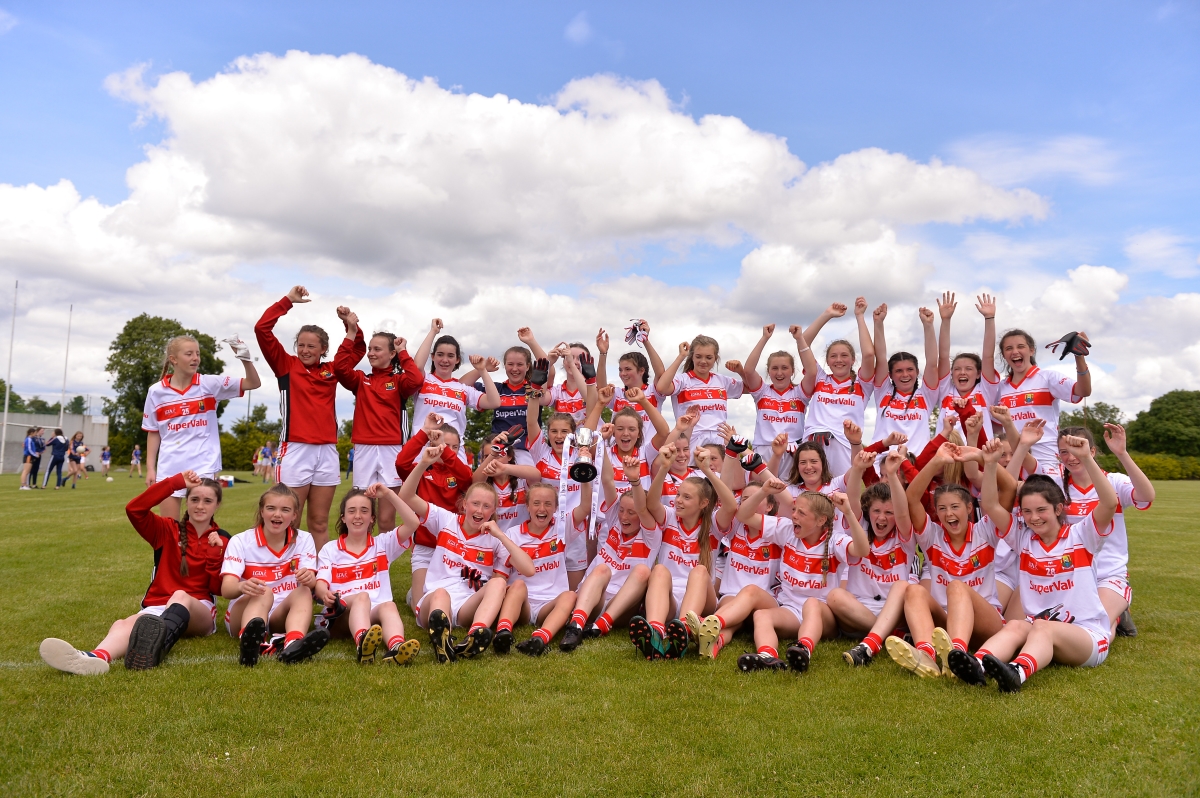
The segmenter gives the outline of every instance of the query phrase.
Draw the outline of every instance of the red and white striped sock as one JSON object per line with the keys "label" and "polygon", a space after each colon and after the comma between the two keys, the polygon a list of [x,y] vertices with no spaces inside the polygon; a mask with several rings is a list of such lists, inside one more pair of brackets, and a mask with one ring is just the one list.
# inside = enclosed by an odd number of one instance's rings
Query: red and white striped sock
{"label": "red and white striped sock", "polygon": [[588,613],[580,609],[576,609],[572,614],[570,621],[584,629],[587,625]]}
{"label": "red and white striped sock", "polygon": [[968,651],[968,646],[966,642],[959,638],[953,638],[952,641],[952,647],[956,650],[962,651],[964,653]]}
{"label": "red and white striped sock", "polygon": [[664,623],[651,621],[649,624],[651,628],[658,632],[661,635],[665,635],[665,627]]}
{"label": "red and white striped sock", "polygon": [[506,631],[512,631],[513,624],[511,620],[503,619],[497,623],[497,632]]}
{"label": "red and white striped sock", "polygon": [[88,653],[92,656],[99,658],[111,664],[111,657],[108,651],[103,649],[98,648],[90,652],[84,652]]}
{"label": "red and white striped sock", "polygon": [[724,619],[718,614],[715,615],[719,623],[720,629],[723,630],[726,628],[726,623]]}
{"label": "red and white striped sock", "polygon": [[919,642],[915,646],[917,650],[925,653],[930,657],[936,660],[937,657],[936,652],[930,642]]}
{"label": "red and white striped sock", "polygon": [[814,643],[810,638],[806,637],[799,638],[798,644],[805,648],[811,656],[814,648]]}
{"label": "red and white striped sock", "polygon": [[1035,659],[1029,654],[1023,653],[1018,656],[1014,662],[1019,668],[1022,676],[1021,681],[1022,683],[1030,677],[1037,671],[1038,665]]}
{"label": "red and white striped sock", "polygon": [[771,646],[760,646],[757,651],[760,656],[763,655],[769,656],[774,658],[778,658],[778,652],[776,648]]}
{"label": "red and white striped sock", "polygon": [[485,628],[485,624],[478,622],[472,624],[468,631],[468,636],[469,636],[482,629]]}
{"label": "red and white striped sock", "polygon": [[986,655],[988,655],[992,653],[986,649],[977,649],[975,656],[980,662],[982,665],[983,657]]}
{"label": "red and white striped sock", "polygon": [[863,643],[867,648],[872,657],[878,653],[882,649],[883,642],[877,633],[871,632],[864,638]]}
{"label": "red and white striped sock", "polygon": [[367,630],[366,628],[362,628],[353,632],[353,639],[355,646],[361,645],[360,644],[363,636]]}
{"label": "red and white striped sock", "polygon": [[543,627],[536,630],[531,636],[533,638],[537,638],[543,642],[543,644],[549,645],[552,636],[550,632]]}
{"label": "red and white striped sock", "polygon": [[607,635],[613,629],[613,618],[605,611],[597,620],[595,625],[598,628],[602,635]]}
{"label": "red and white striped sock", "polygon": [[284,645],[285,647],[296,641],[303,639],[304,635],[303,633],[296,631],[292,631],[285,634]]}
{"label": "red and white striped sock", "polygon": [[387,646],[389,650],[394,650],[405,642],[405,639],[403,635],[395,635],[387,641]]}

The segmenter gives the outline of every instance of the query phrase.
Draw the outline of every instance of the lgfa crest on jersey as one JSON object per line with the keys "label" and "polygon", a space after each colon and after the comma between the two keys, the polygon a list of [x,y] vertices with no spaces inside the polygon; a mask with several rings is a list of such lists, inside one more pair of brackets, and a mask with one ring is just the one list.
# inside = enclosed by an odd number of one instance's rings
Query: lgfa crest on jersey
{"label": "lgfa crest on jersey", "polygon": [[894,549],[888,553],[888,557],[889,565],[895,566],[897,562],[897,555]]}
{"label": "lgfa crest on jersey", "polygon": [[385,382],[383,388],[388,391],[393,391],[397,388],[394,380],[390,380]]}
{"label": "lgfa crest on jersey", "polygon": [[475,558],[478,563],[484,563],[485,559],[485,553],[481,550],[477,550],[475,554]]}
{"label": "lgfa crest on jersey", "polygon": [[1023,397],[1024,404],[1028,405],[1032,405],[1035,401],[1035,397],[1033,393],[1026,393]]}
{"label": "lgfa crest on jersey", "polygon": [[550,541],[549,549],[551,554],[554,554],[558,552],[559,543],[557,539]]}
{"label": "lgfa crest on jersey", "polygon": [[320,376],[324,379],[329,379],[334,376],[332,371],[328,367],[323,365],[319,373]]}
{"label": "lgfa crest on jersey", "polygon": [[448,488],[454,488],[457,486],[457,482],[456,478],[451,476],[447,478],[446,484]]}
{"label": "lgfa crest on jersey", "polygon": [[770,559],[770,546],[762,546],[759,551],[762,558],[765,559]]}
{"label": "lgfa crest on jersey", "polygon": [[969,560],[973,568],[980,568],[981,564],[980,560],[978,555],[972,554]]}
{"label": "lgfa crest on jersey", "polygon": [[1073,560],[1070,553],[1065,553],[1061,559],[1061,563],[1063,571],[1073,570]]}

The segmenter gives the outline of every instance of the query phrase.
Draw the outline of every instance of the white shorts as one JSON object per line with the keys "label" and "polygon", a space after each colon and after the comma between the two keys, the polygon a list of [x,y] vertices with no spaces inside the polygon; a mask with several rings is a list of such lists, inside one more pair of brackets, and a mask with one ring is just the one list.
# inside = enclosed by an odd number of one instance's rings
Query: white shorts
{"label": "white shorts", "polygon": [[[186,498],[187,488],[183,488],[172,493],[171,496],[175,498]],[[216,473],[198,473],[201,478],[216,479]],[[172,473],[165,476],[158,476],[156,479],[156,483],[171,478],[176,475]],[[160,471],[159,474],[164,473]]]}
{"label": "white shorts", "polygon": [[[205,606],[210,611],[211,617],[211,625],[205,636],[212,634],[215,630],[217,609],[213,601],[194,599]],[[145,607],[139,610],[138,615],[151,615],[157,617],[161,617],[168,605],[155,606]]]}
{"label": "white shorts", "polygon": [[[785,609],[792,613],[796,618],[798,623],[803,623],[803,611],[802,607],[798,607],[791,604],[780,603],[780,608]],[[825,604],[825,599],[820,597],[815,597],[819,601]],[[804,602],[808,602],[806,598]]]}
{"label": "white shorts", "polygon": [[694,430],[690,438],[689,443],[690,448],[694,451],[697,447],[712,444],[717,444],[724,447],[725,443],[718,430]]}
{"label": "white shorts", "polygon": [[558,596],[552,598],[543,600],[532,598],[527,599],[530,610],[530,624],[536,627],[540,625],[539,620],[543,610],[552,605]]}
{"label": "white shorts", "polygon": [[1127,604],[1132,604],[1132,588],[1126,576],[1115,576],[1099,580],[1097,588],[1105,588],[1123,597]]}
{"label": "white shorts", "polygon": [[[463,604],[477,593],[464,582],[460,581],[443,588],[450,596],[451,609],[450,618],[453,626],[459,626],[458,614]],[[424,601],[435,589],[426,589],[426,592],[417,603],[415,614],[418,626],[425,629],[425,625],[421,621],[421,608]]]}
{"label": "white shorts", "polygon": [[564,555],[567,572],[573,572],[585,571],[589,565],[587,554],[588,534],[586,533],[574,535],[568,540]]}
{"label": "white shorts", "polygon": [[836,477],[845,474],[851,466],[851,447],[834,436],[825,448],[826,459],[832,476]]}
{"label": "white shorts", "polygon": [[1100,634],[1090,629],[1084,628],[1092,638],[1092,652],[1089,658],[1079,667],[1095,667],[1103,663],[1107,658],[1109,647],[1109,641],[1106,635]]}
{"label": "white shorts", "polygon": [[682,604],[686,591],[687,581],[678,582],[673,580],[671,592],[673,604],[670,613],[671,618],[675,619],[679,619]]}
{"label": "white shorts", "polygon": [[292,442],[286,442],[280,447],[276,477],[278,481],[290,487],[319,486],[338,486],[341,481],[340,461],[335,444],[312,444]]}
{"label": "white shorts", "polygon": [[858,601],[875,616],[878,616],[886,603],[886,596],[878,601],[874,596],[865,598],[860,596],[854,596]]}
{"label": "white shorts", "polygon": [[411,552],[411,568],[414,573],[417,570],[426,569],[429,567],[435,547],[420,545],[413,545]]}
{"label": "white shorts", "polygon": [[714,582],[722,579],[728,558],[728,551],[726,551],[713,557],[713,578]]}
{"label": "white shorts", "polygon": [[996,582],[1004,585],[1010,589],[1015,591],[1017,589],[1008,575],[998,570],[994,571],[994,577]]}
{"label": "white shorts", "polygon": [[378,445],[364,444],[354,444],[353,487],[363,489],[380,482],[388,487],[398,487],[402,482],[396,470],[396,459],[402,447],[398,444],[382,444]]}

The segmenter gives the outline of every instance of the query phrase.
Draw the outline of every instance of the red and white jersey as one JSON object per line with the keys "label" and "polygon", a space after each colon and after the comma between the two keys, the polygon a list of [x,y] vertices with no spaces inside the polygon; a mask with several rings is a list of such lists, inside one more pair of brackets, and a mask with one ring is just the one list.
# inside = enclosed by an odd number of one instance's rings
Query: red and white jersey
{"label": "red and white jersey", "polygon": [[[999,384],[993,384],[981,379],[967,396],[961,396],[950,374],[940,380],[936,396],[936,406],[940,408],[935,435],[943,434],[947,414],[955,412],[953,401],[958,398],[969,398],[976,412],[983,416],[982,429],[989,441],[994,437],[993,421],[989,409],[997,403]],[[962,427],[959,423],[958,428],[961,432]]]}
{"label": "red and white jersey", "polygon": [[1049,547],[1024,524],[1014,519],[1005,534],[1019,555],[1019,585],[1022,607],[1028,616],[1042,615],[1048,619],[1077,624],[1106,640],[1111,632],[1108,615],[1098,595],[1097,556],[1105,546],[1113,525],[1104,532],[1098,530],[1092,517],[1088,516],[1079,522],[1062,525],[1054,542]]}
{"label": "red and white jersey", "polygon": [[920,377],[912,394],[904,395],[898,392],[889,376],[881,385],[875,387],[875,397],[878,411],[875,424],[873,442],[880,441],[892,432],[898,432],[908,437],[907,445],[910,451],[921,452],[930,440],[930,417],[932,408],[936,405],[937,387],[928,387]]}
{"label": "red and white jersey", "polygon": [[444,422],[454,427],[461,437],[465,434],[467,409],[480,410],[479,404],[484,395],[473,387],[466,385],[454,378],[444,381],[432,373],[425,373],[423,384],[414,399],[414,412],[410,429],[417,430],[421,429],[426,417],[432,412],[442,417]]}
{"label": "red and white jersey", "polygon": [[[617,384],[614,388],[614,396],[606,406],[614,413],[625,407],[631,407],[637,412],[643,423],[643,438],[647,443],[654,437],[656,431],[648,415],[639,404],[630,402],[625,399],[625,387]],[[651,382],[642,389],[652,405],[661,411],[663,407],[663,397]]]}
{"label": "red and white jersey", "polygon": [[749,541],[753,545],[773,543],[782,549],[779,570],[779,586],[776,597],[780,604],[801,608],[807,598],[825,599],[830,591],[839,586],[839,566],[848,560],[848,547],[852,541],[849,535],[839,533],[836,527],[829,533],[824,533],[810,545],[796,535],[791,519],[780,519],[778,524],[763,527],[761,536]]}
{"label": "red and white jersey", "polygon": [[726,422],[728,417],[728,401],[742,396],[743,386],[741,379],[710,372],[707,379],[700,379],[693,370],[675,377],[673,384],[672,403],[675,419],[681,418],[693,407],[700,409],[700,417],[693,431],[693,438],[699,433],[716,433],[719,425]]}
{"label": "red and white jersey", "polygon": [[[658,563],[664,565],[671,574],[674,593],[681,593],[686,587],[686,583],[691,570],[700,563],[700,542],[699,535],[703,520],[699,518],[693,527],[687,528],[677,516],[674,508],[667,508],[665,520],[662,525],[662,540],[658,555]],[[716,525],[714,512],[711,528],[713,536],[721,534]],[[716,553],[717,541],[713,538],[710,542],[710,552]]]}
{"label": "red and white jersey", "polygon": [[498,573],[507,574],[509,584],[519,581],[525,581],[528,591],[528,599],[531,604],[541,603],[555,599],[560,594],[569,590],[565,559],[566,543],[565,538],[555,533],[555,524],[551,523],[539,537],[530,531],[528,521],[512,530],[510,537],[533,561],[535,573],[529,578],[516,571],[511,564],[509,553],[505,551],[501,563],[497,568]]}
{"label": "red and white jersey", "polygon": [[144,408],[142,430],[159,432],[161,440],[156,467],[158,474],[165,478],[191,469],[203,476],[213,476],[222,469],[222,460],[217,415],[217,402],[242,396],[240,377],[196,374],[185,390],[179,391],[170,385],[170,375],[149,387]]}
{"label": "red and white jersey", "polygon": [[632,569],[638,565],[644,565],[651,569],[657,560],[662,542],[662,531],[661,527],[649,528],[641,527],[632,537],[626,538],[617,519],[618,502],[610,506],[602,506],[603,519],[599,527],[597,553],[587,571],[588,575],[602,563],[611,570],[611,576],[605,592],[613,594],[623,585]]}
{"label": "red and white jersey", "polygon": [[895,583],[909,581],[916,550],[916,540],[910,536],[908,542],[902,541],[897,533],[893,532],[883,539],[871,540],[870,552],[866,557],[858,558],[848,554],[848,574],[845,587],[854,596],[862,600],[884,600]]}
{"label": "red and white jersey", "polygon": [[987,518],[969,525],[965,540],[961,549],[956,551],[944,529],[927,515],[924,529],[916,531],[917,540],[931,567],[931,595],[943,609],[947,607],[947,587],[950,581],[961,581],[976,591],[991,605],[1001,610],[995,587],[995,569],[996,545],[999,538],[995,525]]}
{"label": "red and white jersey", "polygon": [[772,383],[764,380],[759,389],[750,393],[756,404],[756,422],[752,442],[755,449],[768,450],[775,437],[782,433],[787,435],[789,441],[797,441],[803,438],[805,417],[809,398],[798,384],[791,385],[782,392],[776,390]]}
{"label": "red and white jersey", "polygon": [[691,477],[705,478],[702,471],[689,467],[683,475],[679,475],[669,470],[664,480],[661,497],[661,503],[666,507],[673,510],[675,503],[675,498],[682,482]]}
{"label": "red and white jersey", "polygon": [[487,533],[480,533],[468,537],[462,527],[462,517],[442,508],[429,504],[422,524],[433,533],[437,543],[427,571],[425,587],[426,593],[439,588],[450,588],[463,584],[462,569],[468,567],[480,573],[484,581],[490,579],[497,564],[504,562],[508,555],[507,550],[498,539]]}
{"label": "red and white jersey", "polygon": [[412,545],[412,537],[400,542],[394,529],[369,538],[363,549],[358,552],[351,551],[346,544],[346,537],[342,536],[325,544],[317,557],[317,577],[319,581],[324,581],[330,590],[339,593],[343,600],[362,591],[369,595],[372,607],[393,600],[389,570],[391,563]]}
{"label": "red and white jersey", "polygon": [[519,526],[529,520],[528,508],[526,504],[527,492],[526,481],[522,479],[510,478],[509,482],[504,484],[497,482],[492,483],[499,497],[498,505],[493,517],[498,526],[507,533],[512,529]]}
{"label": "red and white jersey", "polygon": [[860,427],[863,426],[866,406],[874,392],[873,382],[861,380],[853,372],[844,382],[839,382],[819,366],[813,392],[809,401],[804,428],[805,434],[810,435],[817,432],[828,432],[841,442],[849,445],[844,433],[843,420],[848,419]]}
{"label": "red and white jersey", "polygon": [[1032,447],[1031,452],[1039,462],[1051,463],[1056,461],[1058,448],[1058,419],[1060,412],[1060,401],[1075,403],[1080,400],[1074,393],[1076,382],[1072,377],[1058,372],[1045,371],[1034,365],[1019,383],[1014,384],[1010,376],[999,383],[997,403],[1008,408],[1012,419],[1019,432],[1025,423],[1034,419],[1042,419],[1045,423],[1042,439]]}
{"label": "red and white jersey", "polygon": [[553,412],[559,412],[571,415],[577,423],[582,423],[586,415],[585,396],[576,389],[569,387],[568,381],[564,380],[561,384],[553,386],[550,391],[551,402],[550,406]]}
{"label": "red and white jersey", "polygon": [[[752,542],[748,538],[749,531],[746,525],[734,519],[729,534],[723,536],[722,543],[729,549],[721,581],[721,596],[734,595],[747,586],[753,585],[770,592],[773,588],[777,577],[782,550],[779,545],[759,538]],[[774,516],[760,515],[763,527],[776,526],[784,520]]]}
{"label": "red and white jersey", "polygon": [[[639,468],[640,480],[643,490],[648,490],[652,481],[650,469],[650,463],[657,455],[649,444],[645,444],[639,449],[635,450],[639,460]],[[623,466],[623,461],[616,444],[609,448],[608,456],[619,473]],[[618,478],[615,485],[618,498],[630,490],[630,483]]]}
{"label": "red and white jersey", "polygon": [[[535,465],[542,477],[542,481],[549,484],[557,491],[559,487],[562,471],[564,467],[561,457],[554,452],[548,441],[546,434],[539,431],[537,438],[530,442],[528,448]],[[568,477],[566,487],[566,501],[561,503],[559,510],[569,514],[579,505],[581,498],[581,484]],[[565,467],[569,469],[571,463],[567,463]]]}
{"label": "red and white jersey", "polygon": [[305,569],[317,572],[317,560],[313,538],[308,532],[296,530],[280,551],[272,550],[260,526],[235,535],[226,546],[221,573],[234,575],[241,580],[260,579],[270,587],[276,604],[297,587],[296,574]]}
{"label": "red and white jersey", "polygon": [[[1147,510],[1152,502],[1141,502],[1136,499],[1132,482],[1128,476],[1118,473],[1105,473],[1117,495],[1118,504],[1112,523],[1111,533],[1107,535],[1104,547],[1095,558],[1095,570],[1099,581],[1114,577],[1126,577],[1128,569],[1128,539],[1123,509],[1130,507],[1140,510]],[[1067,484],[1068,505],[1065,509],[1068,524],[1074,524],[1091,515],[1098,503],[1094,484],[1083,490],[1073,478],[1068,477]]]}
{"label": "red and white jersey", "polygon": [[[846,493],[846,482],[845,475],[837,475],[829,482],[821,486],[817,492],[827,496],[837,492]],[[835,531],[844,531],[848,533],[849,528],[845,521],[842,511],[835,507],[833,527]],[[787,488],[789,495],[795,500],[808,489],[802,484],[797,485],[789,484]]]}

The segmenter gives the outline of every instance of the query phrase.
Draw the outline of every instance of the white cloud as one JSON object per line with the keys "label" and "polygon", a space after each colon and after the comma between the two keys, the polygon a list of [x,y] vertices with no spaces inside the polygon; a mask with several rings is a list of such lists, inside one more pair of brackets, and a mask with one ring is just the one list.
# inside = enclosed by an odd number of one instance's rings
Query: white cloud
{"label": "white cloud", "polygon": [[1165,228],[1158,228],[1130,235],[1126,239],[1124,252],[1134,267],[1140,270],[1148,270],[1161,272],[1171,277],[1184,278],[1194,277],[1200,274],[1200,258],[1195,254],[1197,249],[1190,240],[1176,234]]}
{"label": "white cloud", "polygon": [[1011,186],[1049,178],[1065,177],[1090,186],[1107,185],[1119,177],[1119,155],[1102,139],[1081,135],[1065,135],[1039,141],[1022,140],[1015,137],[997,135],[976,137],[954,143],[949,147],[953,160],[977,172],[987,180],[1001,186]]}
{"label": "white cloud", "polygon": [[8,12],[0,8],[0,35],[6,34],[14,28],[18,23],[17,17]]}
{"label": "white cloud", "polygon": [[570,21],[564,31],[564,36],[567,40],[576,45],[582,45],[588,42],[592,36],[592,29],[589,23],[586,11],[581,11]]}
{"label": "white cloud", "polygon": [[[198,82],[179,72],[148,80],[143,66],[109,78],[109,91],[164,122],[168,135],[127,171],[129,197],[112,206],[81,196],[68,180],[48,187],[0,185],[0,275],[23,280],[15,385],[23,394],[57,385],[48,363],[59,363],[66,303],[76,301],[77,333],[69,392],[102,391],[107,344],[126,319],[146,310],[221,336],[238,331],[247,339],[260,312],[295,282],[308,283],[318,297],[279,325],[286,341],[302,322],[321,323],[337,337],[333,306],[349,303],[369,326],[386,326],[416,342],[432,316],[442,316],[468,349],[497,355],[513,342],[518,324],[531,320],[544,342],[591,337],[602,324],[615,334],[632,317],[649,317],[664,356],[701,330],[721,340],[723,357],[745,358],[764,322],[809,322],[822,306],[861,294],[893,305],[891,345],[921,352],[915,308],[945,286],[928,284],[934,273],[920,247],[902,234],[930,223],[958,225],[978,220],[1018,223],[1045,217],[1048,202],[1025,188],[1002,188],[969,168],[866,148],[809,168],[778,138],[728,116],[691,117],[671,101],[662,85],[602,75],[570,82],[547,104],[448,91],[429,79],[415,80],[357,56],[333,57],[294,53],[238,59],[228,71]],[[1083,266],[1058,282],[1030,267],[994,286],[1008,301],[1005,317],[1052,341],[1073,325],[1096,331],[1097,351],[1125,352],[1168,332],[1184,351],[1200,342],[1185,300],[1162,298],[1173,310],[1132,328],[1119,272]],[[668,285],[653,274],[629,274],[640,247],[743,246],[752,244],[729,291]],[[853,334],[853,319],[832,323],[818,343]],[[1110,400],[1142,396],[1146,388],[1112,383]],[[1165,367],[1149,386],[1187,381]],[[964,269],[960,291],[979,289]],[[1169,332],[1155,326],[1165,318],[1177,319]],[[783,332],[772,348],[790,348]],[[744,427],[750,409],[734,411]]]}

